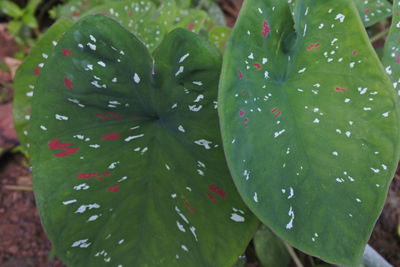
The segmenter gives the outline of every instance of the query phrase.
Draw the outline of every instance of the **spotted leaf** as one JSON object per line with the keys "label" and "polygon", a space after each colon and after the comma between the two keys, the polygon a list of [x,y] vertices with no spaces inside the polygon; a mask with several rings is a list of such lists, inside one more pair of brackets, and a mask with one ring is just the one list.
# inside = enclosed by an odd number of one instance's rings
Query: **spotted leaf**
{"label": "spotted leaf", "polygon": [[[13,111],[14,122],[24,154],[27,154],[30,141],[28,135],[28,125],[31,115],[31,99],[33,95],[37,78],[40,74],[50,53],[54,48],[58,40],[67,29],[72,26],[72,22],[66,19],[60,19],[47,30],[42,36],[23,63],[18,69],[14,82],[15,94],[14,92]],[[63,52],[68,56],[68,51],[64,50]]]}
{"label": "spotted leaf", "polygon": [[[139,40],[113,20],[101,15],[85,17],[66,32],[49,58],[39,79],[33,100],[32,137],[36,139],[32,147],[32,159],[35,191],[42,221],[55,250],[65,263],[74,266],[99,266],[109,262],[116,266],[229,266],[235,263],[254,233],[258,223],[242,201],[230,177],[223,154],[216,107],[217,89],[220,66],[219,54],[197,35],[181,28],[169,33],[152,57]],[[73,56],[64,57],[62,49],[69,49]]]}
{"label": "spotted leaf", "polygon": [[226,43],[231,31],[231,28],[222,26],[217,26],[213,28],[212,28],[208,34],[209,39],[211,43],[219,49],[222,54],[225,49]]}
{"label": "spotted leaf", "polygon": [[353,0],[355,3],[363,22],[366,27],[370,26],[390,16],[392,12],[391,3],[386,0]]}
{"label": "spotted leaf", "polygon": [[371,46],[361,21],[352,2],[345,0],[297,0],[292,17],[287,1],[273,0],[247,0],[244,5],[225,53],[220,85],[219,110],[224,148],[230,170],[239,191],[248,206],[260,219],[280,237],[299,249],[333,263],[353,266],[359,261],[374,224],[382,208],[390,181],[396,167],[399,154],[399,117],[396,98],[388,78]]}
{"label": "spotted leaf", "polygon": [[400,97],[400,90],[399,92],[398,87],[400,80],[400,4],[399,0],[395,0],[393,4],[393,10],[392,23],[389,34],[386,41],[384,51],[384,55],[382,60],[385,68],[386,73],[390,76],[393,82],[393,86],[397,91],[397,93]]}
{"label": "spotted leaf", "polygon": [[84,16],[100,13],[112,17],[133,33],[152,51],[159,45],[166,34],[176,28],[187,28],[198,33],[203,26],[204,22],[207,17],[206,13],[200,10],[190,9],[185,9],[178,7],[174,0],[165,1],[160,5],[156,4],[152,1],[148,0],[144,1],[142,0],[116,1],[97,6],[84,14]]}

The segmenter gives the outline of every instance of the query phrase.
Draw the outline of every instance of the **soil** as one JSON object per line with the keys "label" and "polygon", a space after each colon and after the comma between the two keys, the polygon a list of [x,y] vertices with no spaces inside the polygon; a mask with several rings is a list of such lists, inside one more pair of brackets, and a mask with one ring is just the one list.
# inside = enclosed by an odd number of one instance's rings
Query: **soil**
{"label": "soil", "polygon": [[[32,183],[31,175],[26,158],[19,154],[9,151],[19,143],[13,128],[11,113],[12,98],[11,75],[0,69],[0,148],[6,148],[0,151],[0,267],[58,267],[65,266],[60,260],[49,258],[51,246],[43,230],[35,204],[34,195],[30,188]],[[396,267],[400,267],[400,168],[399,168],[390,187],[387,201],[369,242],[372,246],[392,264]],[[220,5],[225,13],[228,25],[233,27],[243,0],[218,0]],[[17,48],[4,29],[4,24],[0,24],[0,62],[5,57],[12,57]],[[251,244],[247,250],[248,260],[248,267],[255,267],[259,266]]]}

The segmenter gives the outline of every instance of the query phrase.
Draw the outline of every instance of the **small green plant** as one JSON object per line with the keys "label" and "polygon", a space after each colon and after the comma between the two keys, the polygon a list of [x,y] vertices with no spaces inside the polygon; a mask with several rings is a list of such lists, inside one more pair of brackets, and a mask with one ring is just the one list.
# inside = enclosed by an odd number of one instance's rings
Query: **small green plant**
{"label": "small green plant", "polygon": [[[400,129],[397,89],[399,74],[398,63],[399,1],[393,1],[394,9],[387,1],[307,0],[246,0],[237,23],[232,32],[198,8],[207,10],[209,1],[98,1],[75,17],[76,23],[62,19],[45,34],[17,74],[17,90],[16,118],[22,125],[17,129],[30,134],[22,141],[32,144],[28,154],[32,157],[35,193],[43,223],[57,256],[71,266],[233,266],[253,236],[256,252],[272,253],[258,257],[264,266],[287,266],[291,256],[301,265],[290,245],[330,263],[348,266],[358,266],[374,224],[382,208],[389,184],[398,162]],[[393,11],[393,22],[383,58],[383,67],[370,44],[365,27],[389,16]],[[29,104],[33,94],[32,120],[26,120],[26,111],[18,112]],[[83,1],[71,1],[68,10],[73,11],[72,5],[89,5]],[[265,225],[256,232],[261,221]],[[223,65],[219,51],[223,52]]]}
{"label": "small green plant", "polygon": [[11,1],[7,0],[0,0],[0,13],[3,13],[8,16],[11,17],[11,21],[8,22],[8,28],[9,32],[13,35],[16,41],[19,45],[23,45],[26,43],[32,44],[32,31],[36,34],[39,26],[34,14],[38,6],[42,2],[39,0],[29,0],[27,4],[24,8],[20,8],[18,5]]}

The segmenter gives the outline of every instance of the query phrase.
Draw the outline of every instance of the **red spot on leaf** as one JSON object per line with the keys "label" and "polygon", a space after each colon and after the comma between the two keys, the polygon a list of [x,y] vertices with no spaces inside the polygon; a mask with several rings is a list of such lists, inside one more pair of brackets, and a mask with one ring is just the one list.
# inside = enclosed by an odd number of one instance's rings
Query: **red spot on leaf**
{"label": "red spot on leaf", "polygon": [[100,113],[97,113],[96,116],[102,119],[110,120],[108,119],[111,119],[107,116]]}
{"label": "red spot on leaf", "polygon": [[239,114],[242,118],[245,114],[246,113],[242,110],[241,111],[240,109]]}
{"label": "red spot on leaf", "polygon": [[352,52],[352,55],[357,55],[358,52],[355,50]]}
{"label": "red spot on leaf", "polygon": [[265,21],[263,23],[263,30],[262,35],[265,37],[267,37],[270,32],[270,28],[268,23],[269,22]]}
{"label": "red spot on leaf", "polygon": [[89,173],[79,173],[75,176],[80,179],[84,179],[97,178],[99,180],[104,180],[102,179],[109,176],[113,173],[109,172],[106,172],[102,174],[97,172],[93,172]]}
{"label": "red spot on leaf", "polygon": [[119,185],[115,185],[113,186],[109,187],[106,189],[110,192],[119,192]]}
{"label": "red spot on leaf", "polygon": [[192,207],[188,201],[184,198],[182,198],[182,200],[186,206],[189,210],[191,214],[194,214],[195,212],[194,208]]}
{"label": "red spot on leaf", "polygon": [[73,83],[70,79],[66,78],[64,78],[64,82],[66,87],[69,89],[73,89]]}
{"label": "red spot on leaf", "polygon": [[73,17],[79,17],[79,13],[78,12],[74,12],[73,15]]}
{"label": "red spot on leaf", "polygon": [[241,72],[243,71],[237,70],[240,80],[241,79],[245,78],[244,77],[243,73]]}
{"label": "red spot on leaf", "polygon": [[36,67],[33,71],[34,75],[36,76],[40,75],[41,71],[42,70],[38,67]]}
{"label": "red spot on leaf", "polygon": [[211,193],[207,192],[206,194],[208,198],[209,198],[211,202],[216,203],[217,201],[217,200]]}
{"label": "red spot on leaf", "polygon": [[246,90],[242,90],[242,94],[246,94],[248,92]]}
{"label": "red spot on leaf", "polygon": [[312,49],[320,46],[320,43],[316,43],[316,44],[311,45],[307,47],[307,50],[312,50]]}
{"label": "red spot on leaf", "polygon": [[82,4],[85,5],[89,5],[90,4],[89,1],[82,1]]}
{"label": "red spot on leaf", "polygon": [[364,8],[364,13],[368,13],[372,10],[370,8],[366,8],[365,10]]}
{"label": "red spot on leaf", "polygon": [[262,68],[260,64],[252,64],[259,70],[261,70],[261,68]]}
{"label": "red spot on leaf", "polygon": [[128,17],[132,17],[133,15],[133,13],[132,12],[128,12],[127,16],[128,14]]}
{"label": "red spot on leaf", "polygon": [[396,63],[400,63],[400,54],[398,54],[396,58]]}
{"label": "red spot on leaf", "polygon": [[226,197],[226,194],[222,189],[215,185],[210,185],[209,188],[210,190],[218,195],[223,199],[227,198]]}
{"label": "red spot on leaf", "polygon": [[342,88],[336,87],[337,88],[334,90],[339,91],[345,92],[349,90],[346,88]]}
{"label": "red spot on leaf", "polygon": [[58,141],[60,140],[56,139],[55,140],[51,140],[48,144],[48,148],[52,150],[65,150],[65,151],[58,153],[54,154],[54,156],[59,157],[64,157],[78,152],[79,149],[76,147],[69,147],[73,145],[72,143],[63,143]]}
{"label": "red spot on leaf", "polygon": [[189,24],[187,28],[189,29],[187,30],[193,30],[195,25],[193,24]]}
{"label": "red spot on leaf", "polygon": [[[279,108],[275,108],[271,110],[271,113],[275,113],[276,111],[277,113],[276,112],[275,117],[279,117],[281,114],[281,112],[279,110]],[[277,110],[278,111],[279,111],[278,113]]]}
{"label": "red spot on leaf", "polygon": [[122,116],[114,113],[110,113],[108,112],[107,114],[112,116],[112,117],[116,119],[119,119],[124,118]]}
{"label": "red spot on leaf", "polygon": [[116,140],[120,138],[120,133],[116,132],[114,133],[110,133],[105,135],[101,137],[101,139],[106,140]]}
{"label": "red spot on leaf", "polygon": [[73,56],[72,53],[69,49],[62,49],[63,51],[63,55],[66,56]]}

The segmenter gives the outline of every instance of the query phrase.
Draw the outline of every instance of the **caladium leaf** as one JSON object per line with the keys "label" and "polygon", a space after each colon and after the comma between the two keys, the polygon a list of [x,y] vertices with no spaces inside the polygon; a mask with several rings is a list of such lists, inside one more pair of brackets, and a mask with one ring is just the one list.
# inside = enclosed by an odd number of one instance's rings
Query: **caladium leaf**
{"label": "caladium leaf", "polygon": [[292,17],[287,1],[273,0],[247,0],[244,5],[225,52],[223,68],[220,84],[219,111],[224,148],[230,170],[239,191],[248,206],[262,221],[280,237],[299,249],[328,261],[345,265],[355,265],[361,257],[374,224],[382,208],[390,181],[396,167],[399,154],[399,117],[396,98],[389,80],[370,44],[353,2],[345,0],[297,0]]}
{"label": "caladium leaf", "polygon": [[[32,146],[32,158],[35,192],[43,223],[57,254],[70,266],[99,266],[109,262],[116,266],[230,266],[235,263],[256,230],[258,222],[241,200],[230,177],[225,161],[220,139],[216,103],[220,63],[218,52],[195,34],[183,29],[177,29],[167,35],[153,57],[139,40],[113,20],[101,15],[85,17],[66,32],[49,58],[39,79],[33,101],[32,132],[35,142]],[[62,49],[68,49],[72,53],[64,56]]]}
{"label": "caladium leaf", "polygon": [[207,16],[207,14],[200,10],[190,9],[182,9],[177,6],[174,0],[167,1],[158,7],[151,0],[137,0],[135,1],[130,0],[124,1],[113,2],[98,6],[85,13],[84,16],[99,13],[105,14],[113,18],[133,33],[152,51],[160,44],[165,34],[178,27],[187,28],[195,32],[199,32],[202,27]]}
{"label": "caladium leaf", "polygon": [[370,26],[390,16],[392,12],[392,10],[391,3],[386,0],[353,0],[355,3],[363,22],[366,27]]}
{"label": "caladium leaf", "polygon": [[393,5],[393,11],[392,22],[389,34],[386,40],[382,61],[384,65],[386,73],[390,76],[393,82],[393,86],[397,91],[397,93],[400,97],[400,91],[398,88],[400,81],[400,0],[394,0]]}
{"label": "caladium leaf", "polygon": [[213,28],[212,28],[209,33],[208,35],[210,42],[216,46],[220,51],[222,54],[225,49],[226,43],[231,31],[231,28],[222,26],[217,26]]}
{"label": "caladium leaf", "polygon": [[76,22],[77,20],[81,18],[82,15],[91,10],[91,9],[108,2],[118,1],[120,0],[71,0],[73,1],[69,1],[63,5],[59,6],[56,7],[54,11],[56,19],[57,18],[67,18],[71,19]]}
{"label": "caladium leaf", "polygon": [[49,55],[56,45],[58,40],[66,30],[74,24],[70,20],[64,19],[60,19],[47,30],[42,36],[23,63],[18,69],[14,82],[15,94],[14,92],[13,110],[14,124],[20,140],[22,150],[27,156],[28,147],[30,142],[28,135],[28,125],[31,114],[31,99],[33,95],[35,86],[37,79],[41,72]]}

